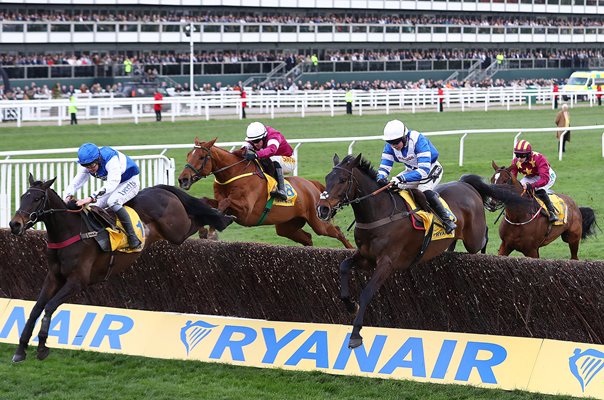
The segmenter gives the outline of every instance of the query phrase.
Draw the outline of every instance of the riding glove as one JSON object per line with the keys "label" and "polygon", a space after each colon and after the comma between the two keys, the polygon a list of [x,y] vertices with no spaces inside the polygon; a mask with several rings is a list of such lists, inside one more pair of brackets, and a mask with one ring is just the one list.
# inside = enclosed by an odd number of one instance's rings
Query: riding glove
{"label": "riding glove", "polygon": [[380,178],[376,181],[379,186],[382,187],[386,186],[388,184],[388,180],[385,178]]}
{"label": "riding glove", "polygon": [[249,161],[252,161],[258,158],[257,154],[254,152],[249,152],[245,154],[244,158]]}
{"label": "riding glove", "polygon": [[525,188],[526,192],[531,193],[535,190],[533,186],[529,183],[526,183]]}
{"label": "riding glove", "polygon": [[392,186],[397,188],[401,190],[404,189],[405,189],[405,185],[406,181],[404,177],[405,176],[396,176],[392,178],[390,182],[392,185]]}

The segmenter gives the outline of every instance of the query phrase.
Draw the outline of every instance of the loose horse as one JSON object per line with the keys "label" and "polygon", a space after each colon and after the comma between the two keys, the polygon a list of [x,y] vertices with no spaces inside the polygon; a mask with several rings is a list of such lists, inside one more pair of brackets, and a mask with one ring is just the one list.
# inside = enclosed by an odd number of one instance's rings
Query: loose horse
{"label": "loose horse", "polygon": [[[352,266],[375,271],[368,283],[362,290],[349,344],[350,349],[362,345],[361,329],[366,308],[374,295],[394,270],[409,268],[413,264],[430,260],[448,249],[452,250],[457,240],[461,240],[469,253],[485,252],[488,235],[483,201],[489,196],[494,197],[506,202],[519,200],[516,195],[493,185],[486,185],[477,175],[469,175],[462,177],[462,181],[452,182],[437,186],[435,190],[447,203],[457,218],[457,227],[452,238],[432,241],[425,247],[423,231],[414,228],[404,201],[399,195],[387,190],[381,190],[376,182],[377,173],[361,155],[357,157],[347,156],[340,162],[336,154],[333,161],[334,167],[326,177],[326,189],[317,205],[317,212],[322,219],[329,219],[341,208],[346,205],[352,205],[357,224],[354,235],[358,249],[352,256],[344,260],[340,266],[341,296],[349,312],[353,313],[357,308],[357,304],[350,299],[349,282],[350,273]],[[427,203],[423,193],[416,189],[411,189],[418,204]]]}
{"label": "loose horse", "polygon": [[[82,209],[69,209],[62,199],[51,187],[56,178],[45,182],[36,180],[29,174],[30,187],[21,197],[21,204],[9,224],[13,234],[21,235],[37,222],[41,221],[45,223],[49,245],[47,250],[48,270],[42,289],[21,335],[17,349],[13,357],[13,363],[25,360],[27,347],[37,319],[44,312],[38,337],[37,359],[43,360],[49,355],[49,349],[46,345],[51,318],[56,309],[72,295],[84,289],[89,285],[103,281],[111,274],[117,274],[135,262],[141,253],[103,252],[94,239],[82,239],[82,229],[86,229],[82,219]],[[180,244],[199,229],[201,225],[210,225],[221,231],[232,222],[230,217],[225,216],[202,201],[174,187],[163,185],[159,185],[143,190],[126,204],[137,211],[145,228],[145,248],[162,238],[174,244]]]}
{"label": "loose horse", "polygon": [[242,152],[232,153],[214,145],[216,138],[208,142],[202,142],[196,137],[194,148],[187,154],[187,163],[178,179],[181,188],[187,190],[197,181],[212,174],[215,176],[214,190],[215,200],[208,200],[212,205],[220,210],[236,217],[235,222],[243,226],[275,225],[277,234],[306,246],[312,246],[312,236],[302,229],[307,222],[316,234],[336,238],[348,248],[353,248],[338,227],[329,222],[320,220],[317,216],[315,206],[324,187],[317,181],[311,181],[298,177],[291,177],[287,179],[298,195],[295,204],[291,206],[276,205],[263,217],[268,197],[266,180],[256,163],[247,161],[242,158]]}
{"label": "loose horse", "polygon": [[[568,213],[566,221],[561,225],[551,225],[547,217],[541,216],[540,206],[534,198],[525,193],[521,184],[506,167],[500,167],[493,161],[492,166],[495,171],[491,179],[492,183],[512,188],[517,193],[527,196],[527,202],[504,207],[505,216],[499,227],[499,234],[502,241],[497,254],[506,256],[515,250],[520,252],[528,257],[539,258],[539,248],[547,245],[559,237],[569,245],[571,258],[577,260],[580,241],[595,233],[596,221],[594,211],[587,207],[580,207],[569,197],[563,194],[556,194],[566,202]],[[488,210],[493,211],[505,205],[495,200],[491,200],[487,204]]]}

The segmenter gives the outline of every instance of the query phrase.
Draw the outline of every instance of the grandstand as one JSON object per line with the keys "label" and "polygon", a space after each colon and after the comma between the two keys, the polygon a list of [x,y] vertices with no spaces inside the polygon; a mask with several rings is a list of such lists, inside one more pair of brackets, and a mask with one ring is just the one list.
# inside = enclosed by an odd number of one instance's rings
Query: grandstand
{"label": "grandstand", "polygon": [[[576,69],[601,68],[604,43],[598,40],[604,33],[604,0],[513,0],[471,1],[311,0],[262,2],[177,0],[170,3],[138,0],[122,6],[118,1],[91,0],[83,4],[58,0],[50,2],[1,1],[0,24],[0,63],[14,86],[45,88],[48,92],[55,85],[97,87],[100,91],[115,90],[115,84],[136,81],[174,87],[187,93],[193,74],[193,86],[198,90],[244,84],[253,88],[287,89],[292,82],[331,82],[416,81],[424,79],[441,84],[449,81],[493,84],[496,79],[505,80],[545,78],[562,80]],[[133,71],[129,73],[123,69],[126,58],[133,62]]]}

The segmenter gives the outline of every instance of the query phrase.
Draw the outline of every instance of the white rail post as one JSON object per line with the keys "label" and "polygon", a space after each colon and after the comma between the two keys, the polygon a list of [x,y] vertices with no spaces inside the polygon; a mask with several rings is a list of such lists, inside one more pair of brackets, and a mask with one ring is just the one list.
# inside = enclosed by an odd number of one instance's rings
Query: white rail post
{"label": "white rail post", "polygon": [[353,140],[348,147],[348,155],[351,155],[353,150],[353,147],[356,141]]}
{"label": "white rail post", "polygon": [[459,166],[463,166],[464,154],[464,150],[465,138],[466,138],[468,134],[466,133],[464,133],[460,139],[460,143],[459,160]]}
{"label": "white rail post", "polygon": [[293,172],[293,176],[298,176],[298,168],[299,164],[298,159],[298,149],[301,145],[303,143],[299,143],[294,147],[293,152],[293,157],[294,157],[296,161],[295,163],[295,167]]}
{"label": "white rail post", "polygon": [[564,138],[566,135],[568,131],[566,130],[562,132],[561,136],[560,134],[559,142],[558,157],[559,161],[562,161],[563,153],[564,142]]}

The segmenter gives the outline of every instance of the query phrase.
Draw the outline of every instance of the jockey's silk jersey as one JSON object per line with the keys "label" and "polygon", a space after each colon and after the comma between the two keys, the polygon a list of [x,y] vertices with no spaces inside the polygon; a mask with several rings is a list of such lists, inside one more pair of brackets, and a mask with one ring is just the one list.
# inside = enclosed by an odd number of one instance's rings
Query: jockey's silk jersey
{"label": "jockey's silk jersey", "polygon": [[[268,158],[272,156],[292,156],[293,150],[291,146],[287,142],[283,135],[278,131],[270,126],[266,126],[267,131],[267,135],[264,140],[263,144],[263,148],[256,153],[259,158]],[[253,149],[253,146],[250,142],[246,143],[246,147]]]}
{"label": "jockey's silk jersey", "polygon": [[395,150],[390,144],[386,143],[383,150],[381,162],[378,171],[378,179],[388,177],[395,162],[402,163],[408,168],[397,176],[403,176],[406,182],[414,182],[426,178],[430,172],[433,164],[437,161],[439,154],[435,147],[425,136],[414,130],[409,130],[406,135],[408,141],[401,151]]}
{"label": "jockey's silk jersey", "polygon": [[106,146],[99,149],[101,156],[100,164],[96,173],[92,173],[84,167],[80,166],[77,174],[72,180],[71,184],[66,188],[64,197],[72,195],[88,181],[91,176],[105,181],[104,185],[96,194],[110,194],[115,191],[119,184],[126,181],[134,176],[139,174],[140,170],[134,161],[129,157],[120,152],[110,147]]}
{"label": "jockey's silk jersey", "polygon": [[550,179],[550,165],[545,156],[537,152],[532,152],[531,158],[525,162],[521,163],[515,156],[513,160],[510,168],[509,168],[514,177],[517,177],[518,173],[520,173],[528,177],[539,176],[540,179],[533,184],[536,189],[547,185]]}

